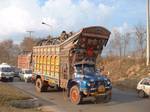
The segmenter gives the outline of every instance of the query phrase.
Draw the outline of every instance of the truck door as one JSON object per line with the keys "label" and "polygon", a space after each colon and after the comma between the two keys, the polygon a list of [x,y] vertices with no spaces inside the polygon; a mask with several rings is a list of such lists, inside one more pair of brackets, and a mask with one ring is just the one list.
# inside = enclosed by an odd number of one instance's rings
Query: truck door
{"label": "truck door", "polygon": [[61,66],[61,70],[60,83],[60,87],[63,88],[67,88],[68,78],[68,64],[66,63],[62,63]]}
{"label": "truck door", "polygon": [[65,63],[61,65],[61,69],[62,77],[63,79],[67,79],[69,77],[67,76],[68,70],[67,63]]}

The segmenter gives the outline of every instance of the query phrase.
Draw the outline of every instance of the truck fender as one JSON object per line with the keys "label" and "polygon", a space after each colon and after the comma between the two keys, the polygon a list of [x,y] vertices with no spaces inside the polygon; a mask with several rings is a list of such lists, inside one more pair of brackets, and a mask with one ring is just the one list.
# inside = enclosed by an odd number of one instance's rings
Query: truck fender
{"label": "truck fender", "polygon": [[68,98],[70,95],[69,95],[71,87],[75,85],[79,85],[77,81],[71,79],[68,81],[67,88],[67,94]]}
{"label": "truck fender", "polygon": [[77,81],[75,80],[70,79],[68,82],[67,87],[68,88],[70,88],[75,85],[79,85]]}

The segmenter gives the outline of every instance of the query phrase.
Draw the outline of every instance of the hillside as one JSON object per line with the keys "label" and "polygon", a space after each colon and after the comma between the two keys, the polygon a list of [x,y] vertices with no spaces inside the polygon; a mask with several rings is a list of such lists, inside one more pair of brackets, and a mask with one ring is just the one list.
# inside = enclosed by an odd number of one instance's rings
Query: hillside
{"label": "hillside", "polygon": [[145,60],[127,59],[120,59],[122,60],[114,59],[104,59],[100,65],[99,66],[103,64],[105,67],[105,72],[108,73],[108,78],[109,76],[113,83],[113,85],[123,88],[122,87],[126,88],[135,89],[138,82],[141,78],[145,77],[150,76],[150,68],[145,65]]}

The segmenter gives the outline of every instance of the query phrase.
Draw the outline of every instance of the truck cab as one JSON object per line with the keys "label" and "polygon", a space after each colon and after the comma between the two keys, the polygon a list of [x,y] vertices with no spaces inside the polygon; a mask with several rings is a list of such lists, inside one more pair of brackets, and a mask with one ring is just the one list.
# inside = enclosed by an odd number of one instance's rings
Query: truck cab
{"label": "truck cab", "polygon": [[74,79],[71,80],[68,86],[68,87],[70,91],[69,95],[70,97],[71,102],[75,104],[80,104],[83,99],[84,98],[88,96],[92,96],[96,97],[96,98],[100,96],[104,96],[104,101],[108,102],[111,98],[111,93],[112,85],[109,79],[105,77],[100,74],[98,74],[94,63],[89,63],[86,62],[82,63],[78,63],[74,65]]}

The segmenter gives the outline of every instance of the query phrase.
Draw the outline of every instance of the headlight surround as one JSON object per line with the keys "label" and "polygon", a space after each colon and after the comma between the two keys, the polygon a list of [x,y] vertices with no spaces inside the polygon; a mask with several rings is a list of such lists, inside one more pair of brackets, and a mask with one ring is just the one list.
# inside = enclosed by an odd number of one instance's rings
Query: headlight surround
{"label": "headlight surround", "polygon": [[111,85],[111,81],[107,78],[103,79],[105,80],[106,87],[107,86]]}
{"label": "headlight surround", "polygon": [[87,84],[89,87],[91,85],[89,81]]}
{"label": "headlight surround", "polygon": [[108,79],[107,81],[107,85],[110,85],[111,83]]}

